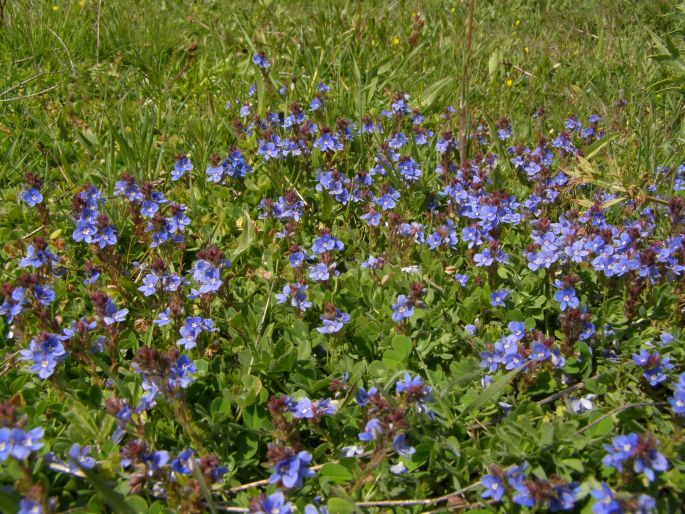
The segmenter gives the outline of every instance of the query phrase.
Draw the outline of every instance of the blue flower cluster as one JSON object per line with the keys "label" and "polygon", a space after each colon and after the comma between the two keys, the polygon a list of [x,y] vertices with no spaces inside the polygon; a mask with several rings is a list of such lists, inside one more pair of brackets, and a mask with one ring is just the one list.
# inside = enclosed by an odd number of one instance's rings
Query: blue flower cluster
{"label": "blue flower cluster", "polygon": [[523,507],[547,510],[551,512],[559,512],[573,509],[581,489],[579,484],[575,482],[566,483],[560,480],[553,480],[527,479],[526,474],[529,463],[525,462],[523,464],[511,466],[505,470],[495,466],[490,466],[490,473],[482,477],[481,484],[485,489],[480,497],[499,502],[506,496],[510,498],[512,502]]}
{"label": "blue flower cluster", "polygon": [[243,154],[238,150],[233,150],[225,159],[215,158],[213,163],[206,168],[207,181],[217,184],[225,184],[227,179],[238,179],[243,178],[253,170],[247,163]]}
{"label": "blue flower cluster", "polygon": [[501,365],[507,370],[511,370],[523,365],[527,362],[542,364],[547,361],[553,368],[562,368],[566,366],[566,361],[559,348],[541,332],[533,330],[526,330],[524,322],[510,322],[508,326],[509,334],[502,337],[497,341],[486,351],[480,352],[481,361],[479,365],[490,373],[496,372]]}
{"label": "blue flower cluster", "polygon": [[204,332],[215,332],[216,330],[212,319],[199,317],[186,317],[184,324],[179,330],[181,337],[176,343],[179,346],[187,350],[197,347],[197,339],[200,334]]}
{"label": "blue flower cluster", "polygon": [[613,438],[611,445],[603,445],[607,453],[602,460],[603,466],[614,468],[622,473],[625,464],[632,463],[632,469],[637,474],[643,474],[646,479],[650,482],[655,481],[655,472],[665,471],[668,467],[668,461],[662,454],[657,451],[655,439],[648,435],[640,436],[634,433],[624,435],[620,435]]}
{"label": "blue flower cluster", "polygon": [[72,236],[73,240],[77,242],[84,242],[97,245],[102,249],[108,246],[116,245],[117,240],[117,235],[115,227],[111,224],[108,217],[104,214],[100,212],[101,205],[105,203],[105,199],[97,188],[93,186],[88,186],[74,196],[72,212],[76,220],[76,226]]}
{"label": "blue flower cluster", "polygon": [[307,285],[296,283],[288,284],[284,286],[282,293],[276,295],[277,303],[280,304],[285,303],[290,299],[291,306],[303,312],[312,307],[312,302],[307,299]]}
{"label": "blue flower cluster", "polygon": [[288,489],[301,487],[305,478],[313,477],[316,473],[310,467],[312,456],[308,451],[300,451],[299,453],[284,456],[282,459],[275,463],[273,471],[269,479],[269,483],[278,484]]}
{"label": "blue flower cluster", "polygon": [[658,352],[650,353],[643,349],[641,349],[639,353],[633,355],[633,362],[644,370],[643,376],[653,387],[667,380],[666,371],[674,368],[668,356],[663,356]]}
{"label": "blue flower cluster", "polygon": [[[185,213],[187,209],[185,205],[171,202],[167,200],[162,192],[154,191],[152,183],[144,183],[140,188],[133,177],[129,174],[125,174],[115,185],[114,196],[122,196],[130,203],[135,222],[142,222],[143,232],[150,234],[150,248],[156,248],[168,242],[181,245],[185,239],[183,234],[191,221]],[[186,163],[183,159],[178,164],[184,169],[188,168],[192,169],[189,159]],[[164,217],[161,213],[164,205],[168,205],[168,216]]]}
{"label": "blue flower cluster", "polygon": [[42,379],[46,379],[54,373],[57,364],[65,360],[68,354],[62,342],[69,337],[45,333],[37,338],[32,339],[28,349],[20,350],[21,360],[27,361],[32,363],[28,370],[38,375]]}
{"label": "blue flower cluster", "polygon": [[10,456],[19,461],[22,461],[44,446],[42,439],[45,431],[40,426],[26,431],[19,428],[0,427],[0,462],[5,462]]}
{"label": "blue flower cluster", "polygon": [[594,489],[590,492],[594,501],[592,508],[592,514],[648,514],[654,512],[656,508],[656,503],[654,499],[646,494],[631,495],[624,493],[616,494],[606,483],[602,482],[600,488]]}
{"label": "blue flower cluster", "polygon": [[76,476],[84,477],[83,469],[89,470],[94,468],[97,465],[95,459],[89,455],[92,447],[88,446],[83,447],[77,443],[73,443],[67,454],[67,460],[66,462],[56,455],[51,453],[46,456],[50,468],[56,471],[63,472]]}
{"label": "blue flower cluster", "polygon": [[685,416],[685,372],[679,375],[679,380],[675,384],[675,390],[673,396],[669,398],[669,402],[671,405],[674,412],[675,413],[680,416]]}

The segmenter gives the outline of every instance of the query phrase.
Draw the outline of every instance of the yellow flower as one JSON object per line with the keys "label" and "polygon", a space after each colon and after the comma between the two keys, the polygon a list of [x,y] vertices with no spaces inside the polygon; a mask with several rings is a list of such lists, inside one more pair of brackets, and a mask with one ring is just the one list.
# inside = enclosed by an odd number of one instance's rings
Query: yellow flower
{"label": "yellow flower", "polygon": [[528,47],[524,47],[524,50],[527,55],[529,53],[529,49]]}
{"label": "yellow flower", "polygon": [[513,80],[511,79],[507,79],[506,84],[507,87],[510,88],[511,88],[513,84]]}
{"label": "yellow flower", "polygon": [[399,45],[400,41],[398,37],[396,35],[393,39],[393,45]]}
{"label": "yellow flower", "polygon": [[53,11],[55,11],[59,10],[59,6],[55,5],[53,5],[52,8]]}
{"label": "yellow flower", "polygon": [[518,18],[515,22],[514,26],[516,27],[520,26],[521,22]]}

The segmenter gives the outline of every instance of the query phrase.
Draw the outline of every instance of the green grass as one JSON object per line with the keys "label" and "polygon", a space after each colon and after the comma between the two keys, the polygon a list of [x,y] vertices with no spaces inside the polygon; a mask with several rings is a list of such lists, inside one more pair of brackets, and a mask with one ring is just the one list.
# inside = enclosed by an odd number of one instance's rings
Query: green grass
{"label": "green grass", "polygon": [[[63,174],[71,182],[109,182],[124,169],[142,178],[155,178],[179,151],[191,151],[197,163],[230,145],[233,139],[223,108],[256,78],[249,60],[256,47],[274,58],[274,77],[308,97],[321,79],[336,91],[327,113],[332,122],[339,116],[379,110],[390,92],[403,91],[422,101],[428,111],[459,104],[464,59],[468,2],[362,2],[360,29],[356,2],[322,1],[307,5],[295,2],[121,2],[6,2],[3,28],[0,34],[0,92],[5,92],[0,103],[3,159],[0,165],[3,191],[27,170]],[[648,58],[653,49],[649,31],[659,34],[672,30],[674,3],[616,1],[506,1],[477,2],[467,92],[472,119],[510,117],[520,136],[549,129],[545,123],[536,127],[529,115],[541,107],[553,124],[573,113],[598,113],[624,129],[611,161],[632,180],[683,153],[682,113],[682,98],[646,96],[645,88],[668,72]],[[414,13],[418,12],[425,24],[411,45]],[[619,111],[615,103],[627,99],[627,107]],[[46,94],[20,99],[52,87]]]}

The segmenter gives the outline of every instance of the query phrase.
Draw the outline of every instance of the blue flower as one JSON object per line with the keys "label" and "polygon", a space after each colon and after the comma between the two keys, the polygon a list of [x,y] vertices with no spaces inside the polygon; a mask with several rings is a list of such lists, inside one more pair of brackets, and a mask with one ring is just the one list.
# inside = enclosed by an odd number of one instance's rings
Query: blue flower
{"label": "blue flower", "polygon": [[622,514],[624,511],[619,501],[615,497],[613,492],[606,483],[602,482],[600,485],[600,489],[594,489],[589,492],[595,501],[594,501],[592,508],[592,512],[595,514]]}
{"label": "blue flower", "polygon": [[664,471],[668,469],[668,462],[664,455],[657,451],[655,447],[652,447],[638,453],[634,457],[634,461],[633,468],[636,473],[643,473],[646,479],[650,482],[655,481],[655,471]]}
{"label": "blue flower", "polygon": [[168,306],[164,311],[159,312],[157,316],[153,321],[153,324],[160,326],[165,326],[171,323],[171,311]]}
{"label": "blue flower", "polygon": [[682,416],[685,416],[685,373],[680,375],[680,380],[676,384],[674,393],[673,397],[669,398],[669,403],[670,403],[675,414]]}
{"label": "blue flower", "polygon": [[42,195],[38,189],[34,187],[27,190],[22,193],[21,197],[24,202],[30,207],[35,207],[35,205],[42,203],[43,199]]}
{"label": "blue flower", "polygon": [[405,157],[400,159],[398,166],[399,171],[401,176],[406,180],[410,182],[414,182],[418,180],[421,176],[422,172],[420,167],[418,163],[409,157]]}
{"label": "blue flower", "polygon": [[269,479],[269,483],[279,483],[284,487],[289,489],[302,486],[304,478],[314,476],[315,472],[311,470],[309,466],[313,456],[308,452],[302,451],[294,455],[286,458],[276,463],[272,474]]}
{"label": "blue flower", "polygon": [[506,469],[506,477],[507,481],[512,488],[516,490],[521,490],[524,486],[524,482],[526,478],[526,471],[529,463],[525,462],[520,465],[513,465]]}
{"label": "blue flower", "polygon": [[576,295],[575,289],[571,287],[557,291],[554,295],[554,299],[560,303],[560,307],[561,311],[565,311],[568,307],[575,308],[579,308],[579,300]]}
{"label": "blue flower", "polygon": [[334,137],[330,131],[326,132],[322,132],[321,136],[314,142],[313,146],[318,149],[322,152],[334,152],[343,150],[343,144]]}
{"label": "blue flower", "polygon": [[197,346],[197,337],[203,332],[214,332],[216,329],[211,319],[204,319],[200,317],[186,317],[184,325],[179,330],[179,334],[183,337],[177,341],[177,345],[181,346],[188,350]]}
{"label": "blue flower", "polygon": [[522,356],[518,353],[514,353],[512,354],[507,354],[504,359],[505,369],[512,370],[524,364],[524,360]]}
{"label": "blue flower", "polygon": [[341,456],[348,458],[353,458],[362,455],[365,451],[363,446],[353,445],[349,446],[341,447],[340,452]]}
{"label": "blue flower", "polygon": [[322,321],[323,325],[316,329],[319,333],[330,334],[338,332],[342,329],[344,325],[350,321],[350,315],[337,308],[333,313],[327,313],[319,317]]}
{"label": "blue flower", "polygon": [[314,266],[309,266],[309,278],[316,281],[325,281],[329,279],[329,270],[327,265],[323,263],[318,263]]}
{"label": "blue flower", "polygon": [[363,432],[359,433],[358,437],[361,441],[368,442],[372,441],[377,439],[382,432],[380,421],[376,418],[371,418],[366,424],[365,428]]}
{"label": "blue flower", "polygon": [[271,65],[269,61],[263,52],[259,52],[253,56],[252,60],[254,64],[258,67],[262,69],[268,69]]}
{"label": "blue flower", "polygon": [[[329,514],[327,507],[323,506],[317,508],[317,507],[311,504],[309,504],[305,506],[304,510],[304,514]],[[317,501],[316,499],[315,497],[315,501]]]}
{"label": "blue flower", "polygon": [[278,490],[267,497],[264,497],[253,503],[250,507],[249,512],[256,514],[292,514],[294,506],[291,502],[285,503],[284,494]]}
{"label": "blue flower", "polygon": [[12,433],[11,429],[6,427],[0,427],[0,462],[5,462],[12,452],[13,446],[13,442]]}
{"label": "blue flower", "polygon": [[317,96],[318,97],[314,97],[310,103],[309,108],[310,106],[310,111],[315,111],[319,109],[322,105],[322,103],[321,99]]}
{"label": "blue flower", "polygon": [[392,318],[395,322],[400,322],[413,316],[414,312],[413,303],[404,295],[399,295],[395,303],[391,305],[392,311],[393,311]]}
{"label": "blue flower", "polygon": [[141,457],[142,461],[146,468],[148,476],[151,476],[162,468],[167,465],[170,457],[168,452],[163,450],[148,453],[144,453]]}
{"label": "blue flower", "polygon": [[316,416],[325,415],[329,416],[334,414],[337,410],[336,406],[331,399],[327,398],[316,401],[313,406],[313,410]]}
{"label": "blue flower", "polygon": [[488,474],[481,478],[481,484],[485,489],[481,496],[483,498],[489,498],[496,502],[501,501],[505,491],[502,483],[500,479],[493,475]]}
{"label": "blue flower", "polygon": [[465,287],[469,279],[470,278],[468,274],[460,274],[456,273],[454,276],[454,280],[462,287]]}
{"label": "blue flower", "polygon": [[171,177],[173,181],[176,181],[183,177],[186,172],[192,172],[193,166],[188,156],[180,156],[175,163],[173,168],[171,172]]}
{"label": "blue flower", "polygon": [[659,352],[650,353],[643,349],[641,349],[639,353],[632,356],[635,364],[643,368],[644,370],[643,376],[647,379],[652,386],[656,386],[667,379],[665,372],[667,370],[673,369],[673,364],[670,363],[670,358],[662,356]]}
{"label": "blue flower", "polygon": [[193,295],[200,295],[217,292],[220,288],[222,284],[220,268],[216,266],[208,261],[203,259],[198,259],[194,264],[191,270],[193,281],[200,286],[198,290],[193,290]]}
{"label": "blue flower", "polygon": [[549,501],[549,508],[550,512],[555,512],[573,509],[575,501],[580,491],[580,488],[578,484],[574,482],[568,483],[554,484],[554,492]]}
{"label": "blue flower", "polygon": [[516,339],[520,341],[525,335],[526,330],[524,322],[517,322],[513,321],[508,324],[508,328],[512,334],[516,337]]}
{"label": "blue flower", "polygon": [[26,256],[21,259],[19,263],[19,267],[22,268],[30,267],[36,269],[38,269],[44,266],[52,266],[53,263],[59,262],[59,257],[45,247],[38,249],[31,243],[27,248]]}
{"label": "blue flower", "polygon": [[391,473],[395,475],[400,475],[404,474],[408,472],[408,469],[404,463],[401,461],[389,467]]}
{"label": "blue flower", "polygon": [[491,296],[491,307],[506,307],[505,301],[509,296],[509,290],[497,290],[499,291],[492,292],[490,296]]}
{"label": "blue flower", "polygon": [[366,221],[369,226],[380,226],[380,214],[376,210],[372,208],[367,213],[360,216],[360,219]]}
{"label": "blue flower", "polygon": [[128,312],[126,308],[118,310],[116,306],[110,298],[106,306],[102,320],[104,324],[108,326],[117,323],[122,322],[126,319]]}
{"label": "blue flower", "polygon": [[517,504],[526,507],[531,508],[535,506],[535,500],[532,495],[529,489],[523,484],[519,485],[521,486],[515,488],[516,493],[513,495],[512,501]]}
{"label": "blue flower", "polygon": [[194,453],[193,449],[188,448],[180,452],[178,456],[172,461],[171,466],[171,470],[175,472],[183,475],[187,475],[191,474],[192,470],[191,468],[192,464],[192,460]]}
{"label": "blue flower", "polygon": [[305,252],[300,249],[289,254],[288,258],[290,267],[293,268],[297,268],[301,266],[306,256]]}
{"label": "blue flower", "polygon": [[159,281],[159,277],[153,273],[147,273],[143,279],[143,285],[137,289],[142,292],[144,296],[150,296],[156,294],[156,288]]}
{"label": "blue flower", "polygon": [[551,355],[550,349],[544,344],[539,342],[535,342],[531,347],[531,352],[530,357],[529,355],[530,360],[537,361],[543,361],[549,358]]}
{"label": "blue flower", "polygon": [[592,400],[597,396],[593,394],[589,394],[577,399],[573,399],[569,401],[569,408],[573,413],[578,414],[584,412],[589,411],[593,409],[593,405]]}
{"label": "blue flower", "polygon": [[38,450],[44,446],[44,444],[41,440],[44,434],[44,429],[40,427],[36,427],[26,432],[23,430],[16,428],[12,430],[11,434],[12,444],[12,448],[11,452],[13,457],[18,460],[22,460],[26,458],[32,453]]}
{"label": "blue flower", "polygon": [[432,414],[424,403],[432,401],[432,395],[431,397],[432,388],[424,383],[423,379],[418,375],[412,378],[408,372],[405,372],[403,378],[397,382],[395,388],[396,394],[403,394],[409,402],[416,402],[417,411],[421,413],[426,413],[432,416]]}
{"label": "blue flower", "polygon": [[367,392],[363,387],[359,387],[355,393],[355,402],[360,406],[364,406],[368,404],[371,396],[378,393],[377,387],[371,387]]}
{"label": "blue flower", "polygon": [[344,249],[344,244],[339,240],[330,234],[329,233],[325,233],[320,236],[316,238],[313,243],[311,249],[313,254],[320,254],[332,251],[340,251]]}
{"label": "blue flower", "polygon": [[77,242],[82,242],[84,241],[89,244],[94,242],[94,238],[97,232],[97,227],[91,222],[87,220],[78,220],[75,229],[71,237]]}
{"label": "blue flower", "polygon": [[42,514],[44,511],[42,505],[39,501],[32,500],[27,498],[22,498],[19,503],[19,509],[16,514]]}
{"label": "blue flower", "polygon": [[159,206],[156,202],[149,200],[144,200],[142,204],[140,211],[141,216],[145,218],[153,218],[155,214],[159,210]]}
{"label": "blue flower", "polygon": [[497,370],[502,358],[494,353],[488,351],[484,351],[479,354],[481,358],[480,364],[479,364],[481,368],[487,369],[488,373],[493,373]]}
{"label": "blue flower", "polygon": [[37,374],[41,379],[45,379],[49,377],[53,374],[57,364],[63,360],[68,355],[58,336],[54,334],[44,334],[37,339],[33,339],[30,344],[28,349],[20,350],[21,360],[34,362],[29,369],[32,372]]}
{"label": "blue flower", "polygon": [[421,377],[418,375],[412,378],[408,372],[405,372],[403,378],[396,383],[396,393],[399,394],[413,390],[422,388],[426,387]]}
{"label": "blue flower", "polygon": [[95,467],[96,463],[95,459],[87,455],[90,453],[91,448],[90,446],[82,447],[79,444],[75,443],[69,448],[68,455],[71,460],[70,464],[70,468],[75,472],[81,468],[87,469],[91,469]]}
{"label": "blue flower", "polygon": [[403,132],[396,132],[392,136],[388,141],[388,147],[394,149],[399,149],[405,145],[408,141],[407,137],[405,136]]}
{"label": "blue flower", "polygon": [[169,382],[169,387],[179,387],[183,389],[187,388],[195,379],[192,375],[197,371],[197,369],[193,361],[186,355],[181,355],[170,369]]}
{"label": "blue flower", "polygon": [[34,288],[34,296],[42,305],[47,306],[51,304],[55,300],[56,296],[52,286],[48,285],[36,285]]}
{"label": "blue flower", "polygon": [[635,452],[639,441],[638,435],[634,433],[631,433],[626,435],[621,435],[614,438],[611,445],[604,445],[605,450],[608,452],[602,462],[604,466],[613,467],[620,471],[623,471],[623,464],[626,460],[630,459]]}
{"label": "blue flower", "polygon": [[393,449],[401,456],[409,457],[416,452],[415,448],[407,444],[407,438],[406,434],[399,434],[394,437],[392,444]]}
{"label": "blue flower", "polygon": [[310,419],[314,418],[314,414],[313,405],[310,399],[306,397],[304,397],[298,400],[290,400],[286,403],[293,417],[300,419]]}
{"label": "blue flower", "polygon": [[307,295],[306,291],[309,286],[297,283],[285,285],[282,293],[276,294],[277,303],[281,304],[286,302],[290,299],[291,306],[296,308],[304,312],[312,306],[312,302],[307,299]]}

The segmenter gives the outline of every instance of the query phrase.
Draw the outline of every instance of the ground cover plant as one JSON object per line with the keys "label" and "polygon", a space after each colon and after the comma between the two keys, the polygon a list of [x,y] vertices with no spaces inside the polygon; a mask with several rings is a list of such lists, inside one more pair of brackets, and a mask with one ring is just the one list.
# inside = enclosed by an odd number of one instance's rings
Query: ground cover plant
{"label": "ground cover plant", "polygon": [[497,2],[142,2],[124,1],[0,2],[0,151],[0,345],[0,510],[13,513],[84,512],[322,512],[678,512],[684,492],[685,159],[683,153],[683,12],[674,2]]}

